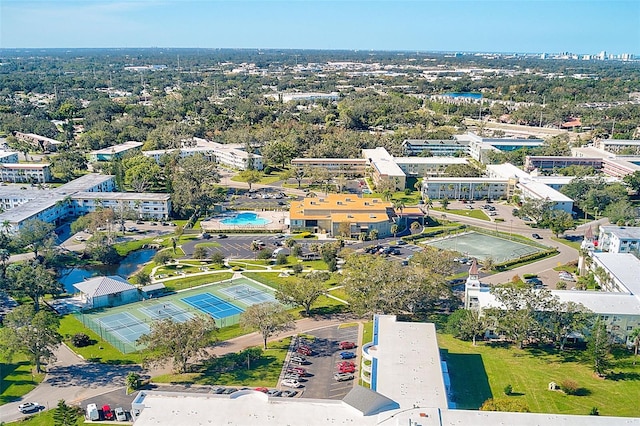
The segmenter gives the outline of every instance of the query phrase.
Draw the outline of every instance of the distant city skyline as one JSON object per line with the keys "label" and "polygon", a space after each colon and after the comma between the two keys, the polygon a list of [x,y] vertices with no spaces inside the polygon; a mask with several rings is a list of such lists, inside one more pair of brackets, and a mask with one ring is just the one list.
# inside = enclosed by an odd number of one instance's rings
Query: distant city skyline
{"label": "distant city skyline", "polygon": [[482,0],[476,1],[454,0],[348,0],[344,1],[320,0],[277,1],[273,0],[110,0],[2,0],[0,4],[0,48],[198,47],[208,48],[322,49],[529,53],[555,53],[566,52],[595,55],[602,51],[618,55],[626,53],[640,55],[640,0],[611,1],[603,0]]}

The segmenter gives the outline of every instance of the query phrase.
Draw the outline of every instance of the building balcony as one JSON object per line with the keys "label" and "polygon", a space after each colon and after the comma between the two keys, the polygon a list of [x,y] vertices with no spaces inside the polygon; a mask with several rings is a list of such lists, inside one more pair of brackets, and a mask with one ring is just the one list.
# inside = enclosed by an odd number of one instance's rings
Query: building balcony
{"label": "building balcony", "polygon": [[376,355],[377,349],[377,348],[372,341],[368,343],[364,344],[362,348],[362,353],[363,361],[366,360],[371,362]]}

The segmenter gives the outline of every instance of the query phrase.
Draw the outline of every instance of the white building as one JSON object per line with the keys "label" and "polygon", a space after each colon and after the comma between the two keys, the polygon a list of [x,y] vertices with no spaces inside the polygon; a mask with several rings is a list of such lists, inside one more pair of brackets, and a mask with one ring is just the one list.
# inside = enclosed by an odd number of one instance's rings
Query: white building
{"label": "white building", "polygon": [[397,321],[396,316],[374,316],[373,341],[363,346],[363,359],[369,362],[362,365],[363,377],[370,385],[370,389],[357,385],[341,400],[270,397],[261,392],[247,389],[224,395],[141,390],[132,403],[132,413],[136,426],[178,426],[216,424],[233,426],[330,425],[442,426],[465,425],[483,426],[506,425],[540,425],[557,424],[565,426],[600,426],[616,424],[640,425],[640,419],[534,413],[521,413],[457,410],[450,398],[457,390],[452,388],[447,364],[441,360],[434,324]]}
{"label": "white building", "polygon": [[598,249],[602,251],[607,251],[611,253],[623,253],[638,252],[640,249],[640,227],[606,226],[604,225],[599,228]]}
{"label": "white building", "polygon": [[18,154],[17,152],[4,151],[0,151],[0,163],[18,163],[19,159]]}
{"label": "white building", "polygon": [[434,177],[444,175],[447,167],[451,165],[467,165],[469,161],[465,158],[439,156],[437,157],[394,157],[394,161],[398,166],[407,176],[422,177]]}
{"label": "white building", "polygon": [[46,137],[31,133],[15,132],[15,136],[18,140],[29,143],[33,147],[41,151],[47,152],[48,151],[56,151],[58,146],[62,144],[62,142]]}
{"label": "white building", "polygon": [[17,230],[28,220],[37,219],[45,222],[57,224],[66,218],[81,215],[95,210],[98,205],[105,207],[130,209],[140,217],[154,219],[165,219],[169,216],[171,209],[170,194],[142,193],[123,193],[115,192],[115,181],[114,176],[91,173],[83,176],[57,188],[45,189],[26,188],[18,190],[10,186],[0,188],[0,205],[5,211],[0,214],[0,222],[8,221],[11,225],[13,230]]}
{"label": "white building", "polygon": [[0,180],[4,182],[21,183],[44,183],[51,182],[52,176],[50,169],[50,164],[46,163],[42,164],[28,163],[2,163],[0,166]]}
{"label": "white building", "polygon": [[509,179],[480,177],[476,178],[436,177],[434,178],[425,178],[422,182],[422,195],[423,199],[437,200],[446,198],[450,200],[460,199],[465,200],[496,199],[504,198],[509,191]]}
{"label": "white building", "polygon": [[132,152],[139,151],[143,144],[142,142],[130,141],[124,143],[93,151],[89,152],[89,161],[93,162],[104,161],[110,161],[114,159],[122,158],[126,154]]}
{"label": "white building", "polygon": [[196,142],[196,146],[187,146],[177,149],[161,150],[143,151],[142,154],[153,159],[157,162],[165,155],[178,151],[180,158],[184,158],[198,154],[202,154],[208,160],[216,162],[225,166],[240,170],[245,170],[251,168],[258,170],[262,170],[264,166],[262,156],[257,154],[249,153],[236,144],[222,144],[195,137],[192,139]]}
{"label": "white building", "polygon": [[386,149],[382,147],[378,147],[374,149],[363,149],[362,152],[363,158],[365,158],[371,168],[371,176],[375,185],[379,185],[385,182],[391,182],[394,186],[395,190],[403,190],[406,186],[406,176],[404,172],[396,163],[392,155],[388,153]]}

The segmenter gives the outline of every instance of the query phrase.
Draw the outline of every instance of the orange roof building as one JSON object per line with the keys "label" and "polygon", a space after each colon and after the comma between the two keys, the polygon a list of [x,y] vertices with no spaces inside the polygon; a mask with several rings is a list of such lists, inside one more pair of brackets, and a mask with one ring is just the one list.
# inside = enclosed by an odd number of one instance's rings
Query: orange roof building
{"label": "orange roof building", "polygon": [[391,228],[395,214],[391,202],[385,202],[378,198],[362,198],[355,195],[343,194],[330,194],[326,196],[308,197],[300,201],[292,202],[289,211],[290,226],[292,231],[307,230],[313,232],[327,233],[337,236],[347,234],[347,223],[349,236],[357,236],[363,232],[369,233],[373,230],[377,231],[379,237],[385,237],[391,235]]}

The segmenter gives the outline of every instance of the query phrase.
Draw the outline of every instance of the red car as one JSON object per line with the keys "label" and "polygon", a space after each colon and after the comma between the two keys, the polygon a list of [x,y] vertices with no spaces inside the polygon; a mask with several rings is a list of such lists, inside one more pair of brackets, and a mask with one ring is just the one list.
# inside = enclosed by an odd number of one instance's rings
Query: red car
{"label": "red car", "polygon": [[351,365],[343,365],[345,366],[340,366],[338,371],[340,372],[338,373],[354,373],[355,371],[355,366]]}
{"label": "red car", "polygon": [[312,354],[312,350],[311,348],[307,346],[302,345],[298,347],[297,350],[298,353],[306,356],[310,356]]}
{"label": "red car", "polygon": [[253,389],[260,392],[266,393],[270,390],[269,389],[265,387],[257,387]]}
{"label": "red car", "polygon": [[114,415],[109,405],[105,405],[102,408],[104,420],[113,420]]}
{"label": "red car", "polygon": [[356,343],[347,341],[343,341],[339,343],[339,349],[341,350],[352,349],[356,347]]}
{"label": "red car", "polygon": [[350,361],[342,361],[337,364],[338,368],[345,367],[355,367],[355,363]]}
{"label": "red car", "polygon": [[289,367],[287,370],[288,373],[294,373],[299,375],[302,376],[306,375],[306,371],[304,368],[300,367]]}

